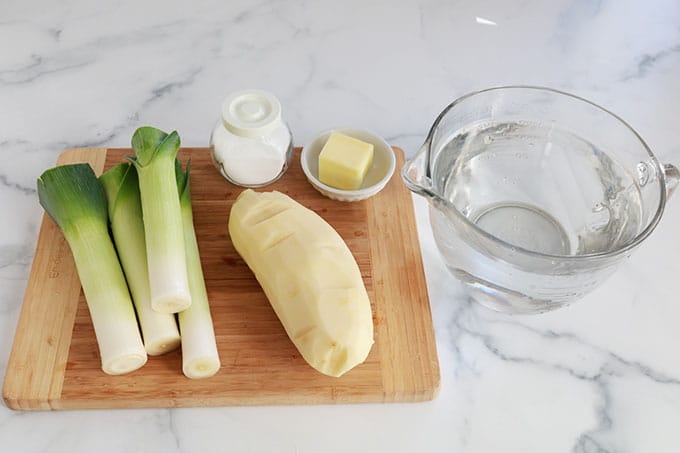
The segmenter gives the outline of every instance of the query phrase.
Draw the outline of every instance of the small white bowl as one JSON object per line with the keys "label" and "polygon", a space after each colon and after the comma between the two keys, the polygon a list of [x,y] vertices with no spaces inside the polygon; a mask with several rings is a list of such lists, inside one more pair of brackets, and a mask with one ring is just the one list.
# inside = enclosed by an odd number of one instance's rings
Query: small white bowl
{"label": "small white bowl", "polygon": [[[304,147],[301,153],[301,164],[304,174],[315,189],[325,196],[335,200],[348,202],[364,200],[376,194],[383,189],[394,173],[396,164],[396,159],[393,151],[389,144],[382,138],[365,130],[355,129],[336,129],[326,131],[317,136],[313,141]],[[322,183],[318,178],[318,156],[332,132],[338,132],[374,145],[374,156],[372,165],[369,169],[360,189],[354,190],[344,190],[335,188]]]}

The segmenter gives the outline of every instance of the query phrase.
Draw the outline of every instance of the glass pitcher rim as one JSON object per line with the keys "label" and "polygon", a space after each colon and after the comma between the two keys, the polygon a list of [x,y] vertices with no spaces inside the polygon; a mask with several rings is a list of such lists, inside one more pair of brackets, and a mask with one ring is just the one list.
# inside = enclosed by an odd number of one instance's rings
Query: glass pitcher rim
{"label": "glass pitcher rim", "polygon": [[617,114],[598,104],[580,96],[561,90],[544,86],[534,85],[501,85],[470,92],[457,98],[445,107],[436,118],[427,135],[425,141],[427,148],[427,176],[430,177],[430,155],[433,136],[439,125],[448,112],[457,105],[469,98],[488,92],[521,89],[540,92],[546,92],[570,98],[587,104],[607,114],[616,120],[629,130],[644,148],[655,167],[658,177],[658,184],[660,192],[659,202],[653,217],[645,228],[632,239],[622,246],[612,250],[578,255],[565,255],[542,253],[511,244],[482,229],[464,215],[450,202],[432,191],[436,198],[447,207],[454,211],[457,217],[481,236],[513,252],[541,259],[575,261],[611,258],[623,254],[634,249],[650,235],[658,224],[664,211],[667,200],[666,182],[664,168],[645,141],[633,127]]}

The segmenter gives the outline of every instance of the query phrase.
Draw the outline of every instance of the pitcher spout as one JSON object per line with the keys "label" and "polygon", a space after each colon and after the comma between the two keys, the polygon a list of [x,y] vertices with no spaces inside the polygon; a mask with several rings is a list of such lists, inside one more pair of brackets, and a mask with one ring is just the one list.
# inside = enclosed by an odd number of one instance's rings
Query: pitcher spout
{"label": "pitcher spout", "polygon": [[407,188],[413,192],[429,199],[436,198],[433,190],[429,164],[430,150],[430,143],[429,138],[421,147],[415,156],[404,165],[401,173],[402,179]]}

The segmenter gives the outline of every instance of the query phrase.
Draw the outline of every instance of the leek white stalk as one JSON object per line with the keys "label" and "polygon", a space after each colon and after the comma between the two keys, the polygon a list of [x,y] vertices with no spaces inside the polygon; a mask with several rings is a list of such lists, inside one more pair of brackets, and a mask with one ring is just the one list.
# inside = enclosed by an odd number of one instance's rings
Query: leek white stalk
{"label": "leek white stalk", "polygon": [[186,264],[182,217],[175,175],[175,159],[179,150],[180,140],[176,131],[169,134],[151,127],[141,127],[134,132],[132,139],[132,146],[136,155],[132,160],[138,172],[140,192],[146,243],[147,262],[151,295],[151,303],[154,310],[165,313],[175,313],[186,309],[192,303],[189,287]]}
{"label": "leek white stalk", "polygon": [[122,163],[112,168],[99,177],[107,198],[109,218],[115,244],[132,297],[141,329],[145,348],[148,354],[153,356],[163,354],[180,347],[180,336],[174,314],[161,313],[152,309],[151,304],[143,221],[136,168],[127,163]]}
{"label": "leek white stalk", "polygon": [[70,247],[84,292],[96,336],[104,372],[113,375],[128,373],[142,367],[148,359],[143,345],[125,278],[108,231],[107,201],[101,185],[89,164],[74,164],[56,167],[44,172],[37,182],[38,195],[41,205],[60,227]]}
{"label": "leek white stalk", "polygon": [[192,301],[192,305],[178,314],[181,337],[183,372],[187,377],[195,379],[213,376],[219,369],[221,365],[217,349],[215,335],[201,263],[198,245],[194,229],[190,189],[190,163],[187,164],[186,173],[181,170],[181,165],[177,161],[177,183],[180,194],[188,275]]}

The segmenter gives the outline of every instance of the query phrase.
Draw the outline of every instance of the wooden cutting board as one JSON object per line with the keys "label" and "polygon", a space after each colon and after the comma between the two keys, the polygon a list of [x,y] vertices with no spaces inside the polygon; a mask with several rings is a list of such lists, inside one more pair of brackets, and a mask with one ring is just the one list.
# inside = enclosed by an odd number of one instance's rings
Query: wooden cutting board
{"label": "wooden cutting board", "polygon": [[[195,225],[222,366],[213,378],[192,381],[182,374],[179,350],[160,357],[151,357],[143,368],[125,376],[108,376],[102,372],[95,336],[69,247],[55,223],[45,214],[43,220],[4,383],[3,398],[9,408],[22,410],[300,404],[418,401],[433,399],[438,389],[440,377],[431,316],[411,197],[396,173],[383,191],[369,200],[353,203],[337,202],[320,196],[306,180],[299,164],[299,149],[295,151],[291,166],[282,179],[265,189],[283,191],[327,220],[344,238],[357,260],[372,303],[376,341],[366,361],[338,379],[322,375],[306,364],[287,336],[252,273],[233,248],[226,227],[231,204],[242,189],[225,181],[213,166],[207,148],[182,148],[180,159],[192,159],[191,183]],[[98,175],[132,153],[129,149],[84,148],[65,150],[57,163],[89,162]],[[398,169],[404,164],[403,151],[395,149]]]}

